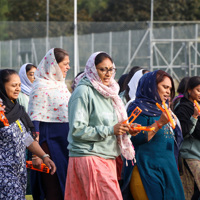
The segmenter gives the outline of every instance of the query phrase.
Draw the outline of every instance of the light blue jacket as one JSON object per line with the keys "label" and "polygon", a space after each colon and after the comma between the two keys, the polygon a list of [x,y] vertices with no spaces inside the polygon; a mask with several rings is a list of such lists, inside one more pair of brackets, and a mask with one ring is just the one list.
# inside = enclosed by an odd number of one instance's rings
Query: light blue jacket
{"label": "light blue jacket", "polygon": [[28,112],[28,106],[29,100],[29,96],[27,95],[22,92],[20,92],[17,100],[20,105],[24,106],[26,112]]}
{"label": "light blue jacket", "polygon": [[99,93],[92,85],[89,80],[85,76],[80,82],[74,92],[73,92],[68,104],[69,108],[68,112],[69,116],[69,129],[68,140],[69,144],[68,146],[69,152],[69,156],[71,157],[94,156],[98,156],[107,159],[114,159],[120,154],[120,150],[117,144],[117,140],[114,134],[114,130],[113,126],[118,123],[117,117],[113,106],[110,98],[106,98]]}

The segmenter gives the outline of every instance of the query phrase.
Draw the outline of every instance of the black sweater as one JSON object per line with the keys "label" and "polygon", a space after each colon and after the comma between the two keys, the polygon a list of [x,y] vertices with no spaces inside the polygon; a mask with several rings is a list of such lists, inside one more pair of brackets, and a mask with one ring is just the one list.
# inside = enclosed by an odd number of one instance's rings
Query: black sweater
{"label": "black sweater", "polygon": [[[182,97],[184,98],[181,98],[179,105],[175,108],[174,112],[178,118],[181,124],[183,136],[184,137],[189,134],[189,133],[193,127],[194,126],[191,120],[190,119],[194,112],[194,103],[193,103],[188,99],[186,97]],[[193,137],[200,140],[200,120],[198,116],[198,120],[194,130],[192,134]]]}

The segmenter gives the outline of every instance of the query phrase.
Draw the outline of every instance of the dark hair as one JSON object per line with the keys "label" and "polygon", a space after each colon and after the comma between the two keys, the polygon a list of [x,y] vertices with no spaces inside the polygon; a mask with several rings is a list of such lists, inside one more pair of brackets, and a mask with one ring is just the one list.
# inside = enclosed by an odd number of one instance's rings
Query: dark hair
{"label": "dark hair", "polygon": [[147,72],[149,71],[145,69],[142,69],[144,68],[138,66],[134,66],[130,71],[126,79],[125,80],[124,85],[125,89],[125,93],[124,95],[127,102],[131,99],[130,98],[129,93],[130,89],[128,85],[128,83],[129,83],[131,79],[137,71],[142,70],[143,75],[144,74]]}
{"label": "dark hair", "polygon": [[135,67],[132,67],[127,76],[124,82],[124,83],[123,87],[124,86],[123,90],[125,90],[126,89],[129,82],[133,76],[136,72],[142,69],[142,68],[138,66],[133,66]]}
{"label": "dark hair", "polygon": [[10,76],[14,74],[18,74],[17,75],[19,74],[14,70],[10,69],[2,69],[4,70],[0,70],[0,76],[1,82],[3,85],[8,82],[10,81]]}
{"label": "dark hair", "polygon": [[156,78],[156,81],[157,85],[164,80],[165,77],[168,77],[171,81],[172,86],[170,94],[171,99],[173,99],[175,95],[175,89],[173,80],[171,76],[166,72],[162,70],[158,70]]}
{"label": "dark hair", "polygon": [[10,80],[10,76],[14,74],[18,75],[18,74],[15,70],[9,69],[2,69],[4,70],[0,70],[0,88],[2,89],[0,89],[3,94],[7,96],[7,94],[5,90],[5,83],[9,82]]}
{"label": "dark hair", "polygon": [[28,72],[33,68],[38,68],[36,66],[32,64],[28,64],[27,66],[26,64],[26,74]]}
{"label": "dark hair", "polygon": [[125,74],[121,75],[121,76],[118,81],[119,87],[120,87],[119,94],[123,91],[124,91],[124,84],[126,77],[127,79],[128,74]]}
{"label": "dark hair", "polygon": [[186,77],[182,78],[178,86],[177,91],[179,93],[183,94],[185,91],[185,89],[190,78],[191,77]]}
{"label": "dark hair", "polygon": [[69,56],[69,55],[64,49],[58,48],[54,48],[54,52],[55,58],[58,64],[64,60],[65,56]]}
{"label": "dark hair", "polygon": [[191,77],[188,81],[187,85],[185,89],[186,94],[187,93],[189,89],[193,89],[197,86],[200,85],[200,76],[195,76]]}
{"label": "dark hair", "polygon": [[113,64],[113,60],[112,59],[107,53],[103,52],[101,53],[99,53],[95,58],[95,66],[96,66],[100,63],[105,59],[107,58],[110,59],[110,60]]}
{"label": "dark hair", "polygon": [[85,72],[83,71],[82,71],[78,73],[72,82],[71,87],[72,91],[74,91],[77,85],[76,81],[75,80],[77,77],[83,73]]}

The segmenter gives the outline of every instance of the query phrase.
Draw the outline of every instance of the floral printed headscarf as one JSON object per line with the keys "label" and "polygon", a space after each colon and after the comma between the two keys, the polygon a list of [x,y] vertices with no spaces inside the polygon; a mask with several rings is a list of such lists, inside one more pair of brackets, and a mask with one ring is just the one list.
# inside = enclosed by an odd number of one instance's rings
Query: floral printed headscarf
{"label": "floral printed headscarf", "polygon": [[[101,80],[96,69],[95,63],[95,59],[98,54],[103,53],[101,52],[94,52],[89,58],[86,64],[85,70],[84,73],[79,76],[76,81],[80,80],[82,77],[86,76],[90,81],[94,88],[102,95],[106,98],[111,98],[114,107],[117,115],[118,121],[119,122],[121,122],[127,119],[127,114],[122,101],[118,95],[119,90],[119,86],[117,82],[114,79],[115,74],[111,77],[109,86],[104,85]],[[117,136],[117,138],[118,144],[121,150],[122,155],[128,160],[133,160],[135,155],[135,152],[131,142],[127,134],[123,135],[121,135]],[[113,64],[113,68],[115,68],[114,62]]]}
{"label": "floral printed headscarf", "polygon": [[62,123],[64,122],[68,122],[68,102],[71,95],[65,83],[65,79],[59,66],[55,58],[54,53],[54,49],[50,49],[45,56],[41,61],[35,73],[35,80],[33,84],[33,88],[30,95],[29,106],[28,112],[30,116],[31,120],[41,121],[46,122],[58,122]]}

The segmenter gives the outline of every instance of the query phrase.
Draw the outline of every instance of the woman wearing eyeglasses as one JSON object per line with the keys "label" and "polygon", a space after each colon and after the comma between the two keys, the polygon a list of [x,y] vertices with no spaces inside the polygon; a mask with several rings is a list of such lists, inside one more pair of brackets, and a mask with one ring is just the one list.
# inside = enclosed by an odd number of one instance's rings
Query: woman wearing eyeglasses
{"label": "woman wearing eyeglasses", "polygon": [[[80,199],[84,200],[89,199],[101,200],[108,199],[122,200],[122,197],[117,178],[116,169],[116,163],[115,159],[120,153],[120,149],[118,145],[117,139],[128,131],[133,135],[138,133],[131,131],[128,124],[121,123],[128,118],[122,102],[118,95],[119,86],[114,79],[116,69],[111,57],[107,54],[103,52],[96,52],[90,56],[86,64],[85,71],[76,79],[80,80],[69,101],[69,125],[70,129],[68,137],[69,162],[68,169],[65,193],[65,199],[68,200]],[[131,147],[132,149],[131,143],[127,143],[130,151],[132,154]]]}

